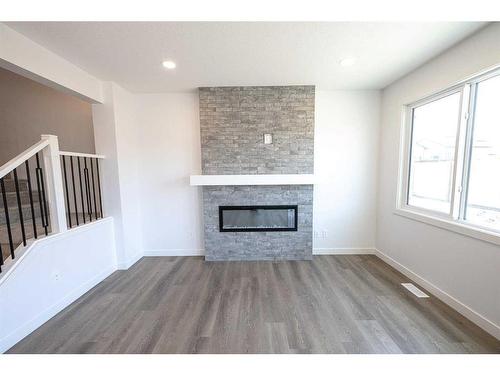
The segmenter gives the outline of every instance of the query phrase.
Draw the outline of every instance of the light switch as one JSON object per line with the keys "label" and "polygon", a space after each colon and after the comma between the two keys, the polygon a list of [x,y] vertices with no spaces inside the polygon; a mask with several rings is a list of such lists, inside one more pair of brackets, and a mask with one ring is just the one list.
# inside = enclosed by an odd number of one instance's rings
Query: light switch
{"label": "light switch", "polygon": [[266,133],[268,134],[264,134],[264,144],[272,144],[273,142],[273,138],[272,134]]}

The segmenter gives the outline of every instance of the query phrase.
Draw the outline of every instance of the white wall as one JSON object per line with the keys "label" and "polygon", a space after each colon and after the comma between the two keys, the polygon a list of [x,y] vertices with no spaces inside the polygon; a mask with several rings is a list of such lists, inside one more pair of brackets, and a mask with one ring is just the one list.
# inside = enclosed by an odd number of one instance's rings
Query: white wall
{"label": "white wall", "polygon": [[[315,188],[314,207],[314,229],[320,235],[314,242],[319,252],[349,252],[370,251],[375,246],[376,169],[380,94],[376,91],[320,91],[316,93],[315,170],[320,182]],[[189,174],[200,174],[200,146],[198,110],[198,94],[158,94],[136,95],[137,121],[141,129],[138,137],[140,162],[139,173],[141,184],[140,195],[144,252],[148,254],[200,254],[203,246],[201,203],[201,188],[189,186]],[[320,238],[324,230],[328,233],[326,238]]]}
{"label": "white wall", "polygon": [[139,188],[141,180],[138,174],[139,152],[138,136],[142,130],[140,125],[137,121],[137,109],[135,97],[114,83],[103,84],[104,104],[93,104],[93,113],[96,153],[105,155],[106,159],[102,164],[102,179],[103,209],[105,216],[112,216],[115,220],[116,249],[119,269],[126,269],[141,257],[143,252]]}
{"label": "white wall", "polygon": [[113,96],[115,113],[116,135],[116,142],[119,164],[118,163],[124,240],[124,254],[126,261],[126,268],[141,257],[143,250],[141,225],[142,223],[142,217],[140,207],[141,194],[140,187],[143,183],[139,168],[140,155],[143,149],[142,145],[139,141],[139,136],[143,132],[142,125],[137,116],[137,109],[136,96],[123,89],[117,85],[113,83]]}
{"label": "white wall", "polygon": [[87,101],[97,103],[103,100],[102,93],[101,82],[96,78],[64,59],[3,24],[0,22],[0,67],[7,69],[48,86],[76,96]]}
{"label": "white wall", "polygon": [[317,91],[315,113],[315,150],[314,167],[318,182],[314,188],[314,243],[315,253],[326,253],[370,252],[374,248],[375,240],[377,165],[380,95],[380,91]]}
{"label": "white wall", "polygon": [[10,270],[4,271],[0,284],[0,353],[5,351],[28,334],[41,325],[109,275],[116,269],[116,262],[112,218],[105,219],[73,229],[61,234],[57,234],[38,240],[23,254],[19,258]]}
{"label": "white wall", "polygon": [[401,115],[403,105],[446,87],[483,69],[500,63],[500,24],[497,23],[487,27],[402,79],[391,85],[383,91],[380,142],[378,211],[377,220],[377,249],[434,287],[434,292],[441,293],[441,297],[486,329],[500,337],[500,247],[491,244],[392,214],[396,201]]}
{"label": "white wall", "polygon": [[166,254],[200,254],[203,246],[201,203],[201,188],[189,186],[189,175],[201,173],[200,138],[199,125],[198,96],[196,92],[185,94],[153,94],[137,96],[138,116],[141,125],[140,144],[141,200],[143,239],[144,249],[147,254],[161,253]]}

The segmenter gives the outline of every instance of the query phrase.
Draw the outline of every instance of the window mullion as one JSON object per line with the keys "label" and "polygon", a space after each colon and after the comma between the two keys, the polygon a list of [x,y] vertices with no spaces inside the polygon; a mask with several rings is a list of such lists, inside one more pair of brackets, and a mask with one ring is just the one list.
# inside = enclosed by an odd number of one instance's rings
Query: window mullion
{"label": "window mullion", "polygon": [[467,164],[465,160],[466,148],[466,140],[468,132],[468,125],[470,102],[471,84],[465,84],[462,90],[462,98],[457,136],[456,140],[455,155],[453,187],[451,213],[452,218],[456,220],[460,219],[461,215],[461,210],[464,194],[463,178],[464,174],[464,166]]}
{"label": "window mullion", "polygon": [[464,142],[464,150],[463,154],[464,156],[463,171],[461,181],[461,195],[458,219],[461,220],[465,220],[467,201],[471,160],[473,135],[473,129],[475,110],[475,104],[477,88],[477,83],[470,84],[470,86],[467,107],[466,132]]}

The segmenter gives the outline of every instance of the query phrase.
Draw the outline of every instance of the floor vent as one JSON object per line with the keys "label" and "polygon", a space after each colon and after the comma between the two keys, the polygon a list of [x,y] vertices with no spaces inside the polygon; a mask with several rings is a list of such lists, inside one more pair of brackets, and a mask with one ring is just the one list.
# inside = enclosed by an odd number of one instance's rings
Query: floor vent
{"label": "floor vent", "polygon": [[429,298],[429,295],[428,295],[411,283],[402,283],[400,284],[412,293],[419,298]]}

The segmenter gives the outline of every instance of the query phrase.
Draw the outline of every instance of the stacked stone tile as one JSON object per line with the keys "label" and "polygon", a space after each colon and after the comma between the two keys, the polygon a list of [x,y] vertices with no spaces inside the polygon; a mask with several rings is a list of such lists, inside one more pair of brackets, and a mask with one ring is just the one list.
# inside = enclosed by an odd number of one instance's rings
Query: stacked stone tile
{"label": "stacked stone tile", "polygon": [[[311,174],[314,169],[314,86],[267,86],[263,87],[215,87],[199,89],[199,101],[202,165],[202,174]],[[255,260],[310,259],[312,255],[312,215],[313,185],[295,185],[291,186],[223,186],[203,188],[203,204],[206,260]],[[220,232],[218,224],[218,205],[258,205],[263,204],[299,204],[298,232]],[[265,145],[262,138],[265,133],[273,134],[273,144]]]}

